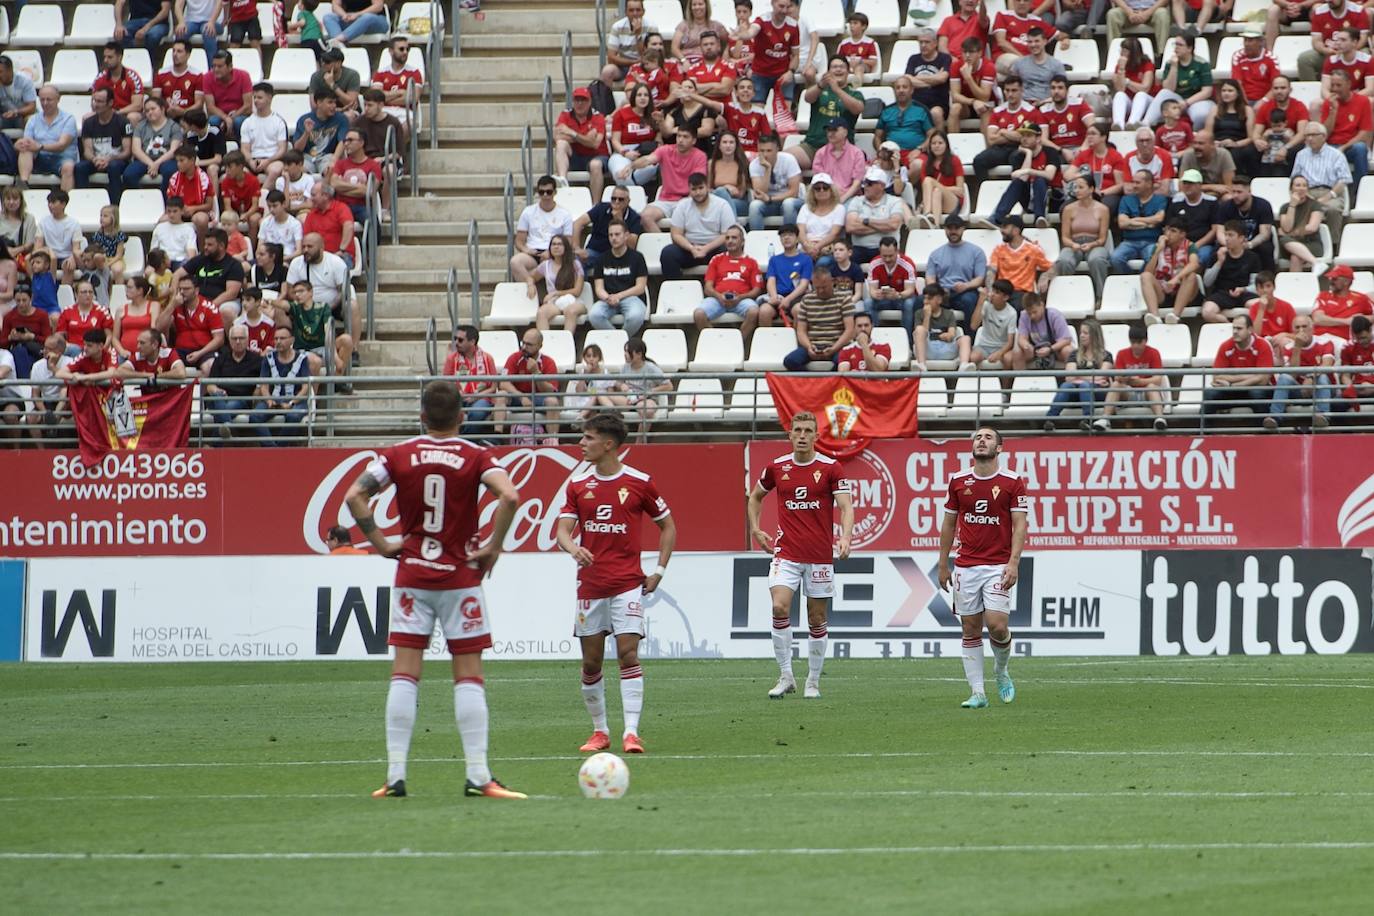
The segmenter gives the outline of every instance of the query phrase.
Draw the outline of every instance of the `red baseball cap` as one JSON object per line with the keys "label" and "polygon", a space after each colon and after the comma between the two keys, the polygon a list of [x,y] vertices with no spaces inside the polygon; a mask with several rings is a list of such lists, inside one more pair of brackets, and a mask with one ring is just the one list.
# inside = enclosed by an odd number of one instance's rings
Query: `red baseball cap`
{"label": "red baseball cap", "polygon": [[584,87],[579,87],[573,91],[572,96],[575,99],[582,98],[587,99],[591,98],[589,90]]}
{"label": "red baseball cap", "polygon": [[1342,277],[1353,282],[1354,276],[1352,269],[1346,265],[1337,265],[1327,270],[1325,276],[1331,278]]}

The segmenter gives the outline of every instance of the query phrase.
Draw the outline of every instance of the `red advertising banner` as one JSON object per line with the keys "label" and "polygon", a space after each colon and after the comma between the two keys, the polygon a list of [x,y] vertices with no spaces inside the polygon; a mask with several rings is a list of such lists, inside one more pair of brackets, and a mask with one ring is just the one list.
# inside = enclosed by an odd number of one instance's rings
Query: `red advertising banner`
{"label": "red advertising banner", "polygon": [[[1281,436],[1153,437],[1099,439],[1084,437],[1007,439],[1004,466],[1026,479],[1031,502],[1029,549],[1177,549],[1333,547],[1374,547],[1374,459],[1374,436],[1343,435],[1318,437]],[[856,514],[854,550],[895,551],[938,548],[944,498],[950,477],[971,467],[970,442],[880,441],[843,464],[852,482]],[[785,443],[753,443],[749,447],[750,479],[788,447]],[[764,528],[776,525],[773,500],[765,502]]]}
{"label": "red advertising banner", "polygon": [[[111,452],[88,468],[76,451],[14,451],[2,460],[7,484],[0,498],[0,557],[325,554],[324,534],[333,525],[347,526],[362,543],[343,500],[348,488],[376,454],[373,450],[224,448],[193,451]],[[676,518],[679,550],[730,550],[744,544],[743,444],[626,446],[624,461],[652,475]],[[555,534],[565,483],[583,464],[574,448],[498,448],[497,457],[521,492],[521,504],[507,539],[508,551],[556,551]],[[374,515],[386,534],[395,535],[398,517],[390,491],[377,497]],[[480,506],[484,525],[495,503],[485,498]],[[657,528],[646,525],[648,546],[656,545]]]}

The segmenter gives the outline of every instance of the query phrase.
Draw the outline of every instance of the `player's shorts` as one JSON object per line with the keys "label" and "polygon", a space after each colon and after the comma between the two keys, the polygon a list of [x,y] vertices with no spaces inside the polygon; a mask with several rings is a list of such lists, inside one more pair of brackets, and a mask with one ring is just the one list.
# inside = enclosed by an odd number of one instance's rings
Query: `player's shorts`
{"label": "player's shorts", "polygon": [[800,590],[809,598],[834,598],[834,564],[800,563],[775,556],[769,568],[768,585],[770,589],[774,587],[784,587],[795,593]]}
{"label": "player's shorts", "polygon": [[981,565],[968,567],[954,567],[952,579],[955,613],[961,616],[977,615],[986,611],[1009,613],[1010,607],[1009,592],[1001,587],[1001,579],[1005,569],[1005,565]]}
{"label": "player's shorts", "polygon": [[422,649],[428,646],[437,621],[441,627],[450,653],[456,655],[476,653],[493,646],[483,591],[480,587],[443,590],[432,590],[398,587],[394,590],[388,643],[393,646]]}
{"label": "player's shorts", "polygon": [[616,636],[625,635],[637,635],[641,637],[646,635],[642,587],[636,587],[625,592],[609,597],[577,600],[577,612],[573,635],[579,638],[609,633]]}

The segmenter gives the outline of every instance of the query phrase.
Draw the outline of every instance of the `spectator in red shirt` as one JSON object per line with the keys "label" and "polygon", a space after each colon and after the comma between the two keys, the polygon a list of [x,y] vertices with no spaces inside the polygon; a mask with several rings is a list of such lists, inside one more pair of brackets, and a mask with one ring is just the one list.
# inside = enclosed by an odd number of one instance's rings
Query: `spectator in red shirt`
{"label": "spectator in red shirt", "polygon": [[160,313],[153,327],[162,334],[171,332],[174,350],[184,362],[194,368],[206,370],[224,343],[225,333],[221,312],[212,302],[201,294],[193,277],[184,274],[179,280],[169,308]]}
{"label": "spectator in red shirt", "polygon": [[1163,416],[1165,377],[1162,373],[1163,364],[1161,355],[1157,349],[1147,344],[1148,334],[1144,324],[1133,323],[1128,330],[1129,346],[1118,352],[1113,361],[1113,368],[1120,370],[1142,370],[1142,374],[1112,377],[1106,394],[1103,415],[1091,421],[1093,428],[1100,431],[1111,430],[1111,418],[1116,412],[1118,403],[1146,404],[1154,415],[1153,427],[1157,431],[1167,430],[1167,423]]}
{"label": "spectator in red shirt", "polygon": [[857,312],[854,317],[855,335],[850,345],[842,349],[837,356],[837,368],[838,372],[859,371],[880,372],[888,370],[891,358],[891,344],[873,342],[873,318],[866,312]]}
{"label": "spectator in red shirt", "polygon": [[310,193],[311,207],[304,220],[302,230],[305,235],[313,233],[320,235],[324,245],[324,250],[338,255],[352,268],[353,258],[354,218],[349,206],[334,198],[334,188],[323,182],[315,182]]}
{"label": "spectator in red shirt", "polygon": [[140,74],[123,66],[124,49],[119,42],[112,41],[105,44],[102,51],[102,70],[92,84],[91,90],[106,89],[110,91],[115,112],[123,116],[131,125],[136,126],[142,118],[143,103],[145,96],[145,89]]}
{"label": "spectator in red shirt", "polygon": [[1369,147],[1374,135],[1374,110],[1369,96],[1353,93],[1351,73],[1337,69],[1330,74],[1331,97],[1322,103],[1319,109],[1319,118],[1328,131],[1327,141],[1345,155],[1356,180],[1368,174]]}
{"label": "spectator in red shirt", "polygon": [[1335,410],[1360,410],[1359,401],[1374,404],[1374,323],[1367,316],[1357,315],[1351,321],[1351,340],[1340,349],[1339,365],[1367,367],[1370,371],[1346,373],[1340,377],[1342,400],[1336,403]]}
{"label": "spectator in red shirt", "polygon": [[561,112],[554,127],[556,175],[561,185],[566,186],[569,170],[590,172],[589,188],[593,202],[600,200],[609,156],[605,115],[592,111],[590,92],[583,86],[573,91],[572,109]]}
{"label": "spectator in red shirt", "polygon": [[61,311],[53,330],[64,335],[68,341],[84,340],[87,331],[98,330],[106,332],[107,336],[112,340],[113,319],[107,310],[96,302],[94,286],[90,280],[82,279],[77,281],[74,287],[75,302]]}
{"label": "spectator in red shirt", "polygon": [[232,210],[250,223],[250,234],[256,236],[262,216],[260,204],[261,184],[257,177],[247,170],[247,160],[241,151],[236,150],[227,154],[223,161],[225,175],[221,178],[219,188],[222,210]]}
{"label": "spectator in red shirt", "polygon": [[386,199],[385,177],[380,162],[367,156],[362,133],[355,128],[350,128],[344,136],[343,145],[343,154],[336,159],[331,168],[328,184],[336,193],[336,200],[346,204],[351,213],[353,221],[362,222],[366,219],[368,203],[367,194],[369,177],[375,181],[377,192],[382,200]]}
{"label": "spectator in red shirt", "polygon": [[1271,398],[1273,380],[1271,373],[1264,371],[1274,366],[1273,352],[1268,342],[1253,333],[1253,323],[1248,314],[1241,314],[1232,319],[1232,338],[1220,346],[1214,360],[1214,369],[1252,369],[1257,371],[1244,374],[1231,374],[1212,376],[1210,387],[1205,390],[1201,410],[1203,417],[1238,406],[1249,406],[1257,412],[1265,412]]}
{"label": "spectator in red shirt", "polygon": [[262,34],[256,0],[223,0],[228,6],[228,21],[229,43],[230,47],[241,47],[247,42],[256,52],[261,53]]}
{"label": "spectator in red shirt", "polygon": [[[1303,102],[1292,97],[1292,82],[1286,77],[1279,75],[1272,79],[1268,95],[1260,101],[1255,113],[1254,144],[1261,157],[1260,174],[1251,177],[1286,177],[1291,174],[1294,161],[1304,142],[1303,132],[1311,114]],[[1271,138],[1277,130],[1279,136],[1286,136],[1282,149],[1271,149]],[[1282,119],[1282,127],[1276,127],[1273,116],[1277,111]]]}
{"label": "spectator in red shirt", "polygon": [[158,378],[181,379],[186,377],[185,364],[175,351],[163,346],[164,339],[162,333],[149,327],[138,334],[136,351],[118,367],[119,378],[155,382]]}
{"label": "spectator in red shirt", "polygon": [[1350,267],[1345,265],[1337,265],[1325,273],[1330,286],[1329,291],[1319,293],[1314,303],[1313,320],[1320,333],[1348,339],[1353,318],[1358,315],[1374,316],[1374,303],[1365,294],[1351,290],[1354,274]]}
{"label": "spectator in red shirt", "polygon": [[1276,285],[1274,272],[1261,270],[1256,276],[1256,289],[1257,297],[1248,303],[1249,314],[1259,335],[1269,341],[1276,353],[1290,344],[1296,312],[1290,302],[1276,298],[1274,294]]}
{"label": "spectator in red shirt", "polygon": [[110,380],[117,376],[116,356],[99,329],[86,330],[81,338],[84,346],[83,355],[70,363],[57,369],[56,377],[78,383],[90,384]]}
{"label": "spectator in red shirt", "polygon": [[[1263,419],[1265,429],[1276,430],[1280,424],[1278,418],[1286,413],[1288,401],[1296,400],[1313,406],[1312,429],[1322,429],[1328,425],[1327,414],[1330,410],[1332,374],[1317,372],[1295,372],[1277,375],[1275,392],[1269,415]],[[1329,368],[1336,365],[1335,348],[1329,338],[1318,340],[1313,336],[1313,322],[1310,316],[1299,316],[1294,319],[1291,343],[1283,349],[1283,364],[1293,368]]]}
{"label": "spectator in red shirt", "polygon": [[[512,411],[511,422],[516,425],[536,425],[535,417],[542,412],[545,430],[549,437],[544,444],[556,445],[560,407],[556,394],[558,386],[554,380],[530,381],[514,381],[517,377],[534,375],[557,376],[558,369],[551,357],[542,354],[543,334],[537,329],[531,328],[525,331],[520,348],[508,358],[503,368],[503,374],[513,380],[503,380],[499,385],[505,409]],[[498,409],[496,422],[499,430],[506,410]]]}
{"label": "spectator in red shirt", "polygon": [[379,63],[372,76],[372,87],[381,90],[384,94],[385,113],[395,117],[402,127],[402,134],[399,138],[400,148],[404,149],[410,127],[407,100],[410,87],[414,86],[417,91],[425,85],[421,70],[409,64],[410,46],[408,35],[394,35],[390,40],[389,52]]}
{"label": "spectator in red shirt", "polygon": [[199,108],[203,103],[203,75],[189,70],[190,42],[185,39],[178,39],[171,44],[171,67],[158,73],[154,78],[153,94],[165,101],[168,116],[178,120],[188,111]]}
{"label": "spectator in red shirt", "polygon": [[456,377],[463,399],[463,424],[460,434],[466,437],[473,437],[487,432],[486,424],[499,398],[497,381],[493,378],[481,382],[468,376],[497,376],[499,371],[491,354],[479,347],[479,330],[475,325],[463,324],[454,329],[451,349],[445,360],[442,374]]}
{"label": "spectator in red shirt", "polygon": [[757,262],[744,253],[745,233],[738,225],[727,228],[725,235],[725,251],[714,256],[709,263],[704,283],[704,299],[694,312],[694,321],[698,330],[704,330],[728,312],[741,319],[741,332],[746,342],[750,337],[758,321],[758,306],[756,299],[764,293],[763,278]]}
{"label": "spectator in red shirt", "polygon": [[[1268,46],[1273,47],[1278,34],[1277,14],[1281,11],[1287,14],[1290,5],[1301,14],[1309,18],[1311,47],[1300,53],[1297,59],[1298,80],[1315,82],[1320,78],[1324,60],[1341,52],[1334,37],[1340,30],[1353,27],[1357,30],[1357,48],[1361,45],[1359,32],[1368,31],[1370,25],[1369,14],[1364,7],[1348,0],[1329,0],[1310,5],[1286,0],[1282,3],[1277,3],[1269,10],[1270,24],[1266,37]],[[1285,14],[1284,21],[1294,21],[1297,17]]]}
{"label": "spectator in red shirt", "polygon": [[[985,47],[990,34],[990,21],[987,15],[986,7],[981,0],[958,0],[957,9],[949,16],[943,19],[937,31],[938,48],[941,52],[957,56],[967,40],[976,37]],[[958,72],[956,68],[950,72]]]}
{"label": "spectator in red shirt", "polygon": [[213,214],[214,199],[209,174],[197,165],[197,148],[189,143],[179,146],[175,154],[176,171],[168,181],[166,194],[168,199],[175,197],[181,199],[183,207],[183,215],[189,217],[199,236],[208,228]]}
{"label": "spectator in red shirt", "polygon": [[227,136],[236,136],[238,124],[252,113],[252,81],[247,71],[232,67],[232,53],[226,50],[219,50],[214,54],[210,71],[203,76],[201,87],[206,111],[211,123]]}

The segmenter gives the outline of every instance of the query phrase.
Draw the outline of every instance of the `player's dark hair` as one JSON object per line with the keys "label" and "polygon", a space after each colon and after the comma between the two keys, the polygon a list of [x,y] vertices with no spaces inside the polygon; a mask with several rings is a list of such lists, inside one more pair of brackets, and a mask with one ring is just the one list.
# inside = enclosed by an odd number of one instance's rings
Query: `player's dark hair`
{"label": "player's dark hair", "polygon": [[421,401],[421,421],[426,429],[443,431],[456,430],[460,424],[462,415],[461,395],[457,386],[452,382],[441,380],[428,382],[423,391]]}
{"label": "player's dark hair", "polygon": [[1003,444],[1003,435],[998,429],[988,424],[983,424],[975,428],[974,434],[985,429],[993,433],[996,439],[996,442],[999,447]]}
{"label": "player's dark hair", "polygon": [[593,415],[584,422],[583,427],[584,432],[612,439],[617,447],[623,444],[628,436],[627,428],[623,419],[617,413],[601,412]]}

